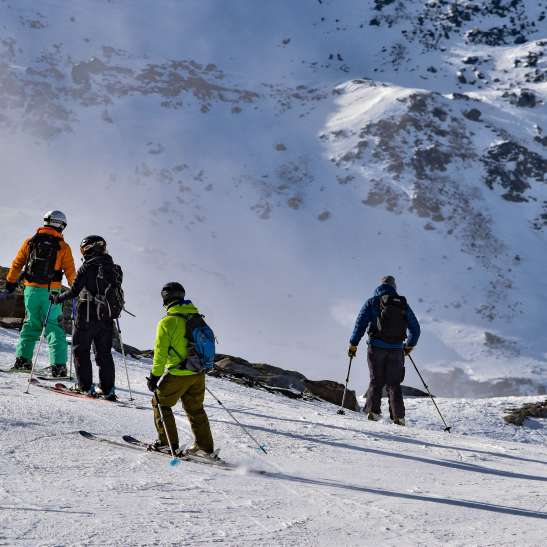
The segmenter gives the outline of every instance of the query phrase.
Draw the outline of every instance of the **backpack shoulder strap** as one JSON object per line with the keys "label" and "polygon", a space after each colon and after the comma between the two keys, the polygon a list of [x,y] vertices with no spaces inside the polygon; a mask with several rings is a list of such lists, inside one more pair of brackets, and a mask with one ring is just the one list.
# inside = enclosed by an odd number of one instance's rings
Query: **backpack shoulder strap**
{"label": "backpack shoulder strap", "polygon": [[191,315],[180,313],[173,313],[167,312],[167,316],[174,317],[180,317],[186,320],[189,320],[191,317]]}

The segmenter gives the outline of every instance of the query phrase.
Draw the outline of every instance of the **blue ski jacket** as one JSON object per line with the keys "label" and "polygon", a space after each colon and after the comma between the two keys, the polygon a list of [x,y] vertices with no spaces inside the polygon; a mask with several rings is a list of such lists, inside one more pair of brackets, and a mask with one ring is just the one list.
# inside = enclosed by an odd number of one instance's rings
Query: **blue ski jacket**
{"label": "blue ski jacket", "polygon": [[[371,323],[375,325],[380,314],[380,297],[386,294],[396,295],[397,293],[393,286],[386,284],[381,284],[375,291],[375,295],[366,301],[359,313],[350,341],[350,345],[357,346]],[[409,336],[406,341],[406,346],[414,346],[417,344],[421,330],[417,319],[411,308],[407,305],[407,315]],[[381,340],[370,337],[367,343],[372,346],[387,349],[396,349],[403,348],[403,343],[394,344],[385,342]]]}

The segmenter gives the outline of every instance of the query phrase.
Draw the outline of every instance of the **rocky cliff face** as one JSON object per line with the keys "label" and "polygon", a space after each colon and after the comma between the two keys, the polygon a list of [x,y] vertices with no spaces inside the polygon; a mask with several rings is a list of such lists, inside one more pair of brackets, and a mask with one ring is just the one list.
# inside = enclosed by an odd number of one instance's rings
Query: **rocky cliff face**
{"label": "rocky cliff face", "polygon": [[[434,390],[442,394],[449,378],[460,378],[448,391],[466,393],[472,383],[482,392],[485,381],[493,395],[506,378],[530,391],[545,389],[546,368],[542,340],[547,283],[536,274],[544,269],[545,227],[547,223],[547,89],[547,0],[471,0],[279,1],[243,10],[210,0],[135,7],[127,0],[88,2],[68,8],[47,0],[39,7],[27,0],[0,6],[4,26],[0,46],[0,142],[6,155],[3,163],[5,236],[0,245],[0,259],[6,263],[43,210],[63,206],[70,215],[68,238],[101,232],[127,271],[127,298],[139,318],[127,325],[128,334],[151,346],[154,320],[162,313],[153,296],[163,281],[181,278],[222,337],[221,351],[304,371],[309,377],[343,377],[344,349],[357,311],[381,274],[394,273],[425,328],[418,355],[424,367],[435,372]],[[512,345],[511,357],[486,342],[488,332]],[[354,380],[364,385],[367,372],[360,366]]]}

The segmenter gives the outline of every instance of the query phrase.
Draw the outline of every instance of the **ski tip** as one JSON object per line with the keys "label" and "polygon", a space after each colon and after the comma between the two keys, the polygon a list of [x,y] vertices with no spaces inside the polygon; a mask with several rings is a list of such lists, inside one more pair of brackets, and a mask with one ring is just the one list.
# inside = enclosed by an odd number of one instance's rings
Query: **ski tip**
{"label": "ski tip", "polygon": [[89,438],[93,437],[93,434],[84,430],[79,430],[78,433],[83,436],[87,438]]}

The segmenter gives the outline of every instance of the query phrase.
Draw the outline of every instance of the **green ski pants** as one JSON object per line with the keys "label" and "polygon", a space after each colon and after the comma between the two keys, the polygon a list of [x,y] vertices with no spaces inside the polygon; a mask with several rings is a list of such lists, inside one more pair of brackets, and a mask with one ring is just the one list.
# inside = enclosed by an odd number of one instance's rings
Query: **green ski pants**
{"label": "green ski pants", "polygon": [[[16,356],[32,360],[35,346],[41,335],[44,321],[50,304],[49,299],[49,292],[47,288],[26,286],[24,290],[25,318],[16,349]],[[62,305],[52,305],[45,331],[45,336],[47,340],[49,349],[49,365],[62,364],[67,364],[67,344],[64,330],[59,322],[62,311]]]}
{"label": "green ski pants", "polygon": [[[213,440],[207,415],[203,406],[205,391],[205,373],[189,375],[183,375],[179,376],[168,374],[161,380],[157,392],[169,437],[174,448],[179,448],[178,433],[174,416],[171,408],[181,399],[197,444],[201,450],[210,453],[214,448]],[[158,434],[158,438],[162,444],[168,444],[168,442],[161,420],[155,397],[152,400],[155,424]]]}

